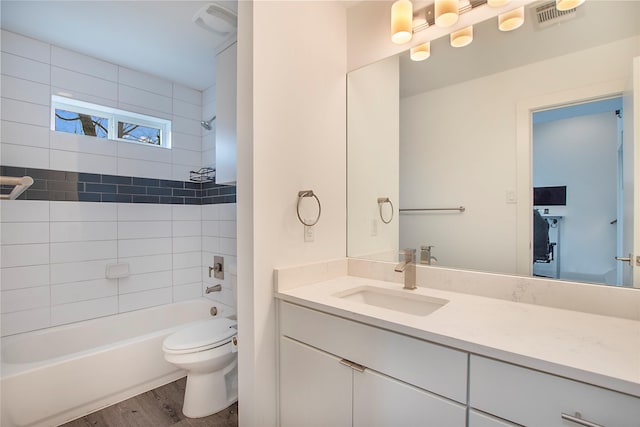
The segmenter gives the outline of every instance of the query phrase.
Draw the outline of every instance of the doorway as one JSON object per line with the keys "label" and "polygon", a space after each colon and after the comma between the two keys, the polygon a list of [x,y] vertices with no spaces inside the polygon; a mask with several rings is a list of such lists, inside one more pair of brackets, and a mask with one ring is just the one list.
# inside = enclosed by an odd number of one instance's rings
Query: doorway
{"label": "doorway", "polygon": [[617,97],[534,112],[532,122],[532,160],[534,207],[534,238],[533,275],[585,282],[622,285],[622,277],[619,265],[615,258],[619,250],[623,224],[620,217],[623,208],[622,181],[622,115],[623,98]]}

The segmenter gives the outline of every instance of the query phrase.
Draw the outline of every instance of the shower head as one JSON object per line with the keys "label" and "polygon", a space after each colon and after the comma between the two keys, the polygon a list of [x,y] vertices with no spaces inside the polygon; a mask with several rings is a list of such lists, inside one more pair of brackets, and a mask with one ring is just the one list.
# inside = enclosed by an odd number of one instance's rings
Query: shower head
{"label": "shower head", "polygon": [[216,116],[213,116],[210,120],[206,121],[201,121],[201,125],[204,129],[209,130],[213,129],[212,128],[211,124],[216,118]]}

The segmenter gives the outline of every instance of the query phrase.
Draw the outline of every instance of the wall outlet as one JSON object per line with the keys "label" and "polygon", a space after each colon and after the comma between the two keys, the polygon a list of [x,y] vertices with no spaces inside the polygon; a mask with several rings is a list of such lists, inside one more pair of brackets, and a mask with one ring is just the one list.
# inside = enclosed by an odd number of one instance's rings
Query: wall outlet
{"label": "wall outlet", "polygon": [[371,222],[370,236],[377,236],[378,232],[377,227],[377,221],[376,219],[372,219]]}
{"label": "wall outlet", "polygon": [[507,190],[506,193],[505,200],[507,204],[516,204],[517,202],[517,195],[515,190]]}
{"label": "wall outlet", "polygon": [[313,226],[306,226],[305,224],[304,229],[304,241],[307,242],[313,242],[314,240],[314,231]]}

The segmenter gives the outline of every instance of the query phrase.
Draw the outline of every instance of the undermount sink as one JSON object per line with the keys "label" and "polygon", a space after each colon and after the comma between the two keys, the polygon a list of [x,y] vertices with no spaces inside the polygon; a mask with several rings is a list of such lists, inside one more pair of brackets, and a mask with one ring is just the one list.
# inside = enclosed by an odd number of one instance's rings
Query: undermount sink
{"label": "undermount sink", "polygon": [[436,298],[415,294],[411,294],[411,291],[387,289],[371,286],[362,286],[339,292],[332,296],[345,300],[395,311],[418,316],[424,316],[429,315],[449,302],[448,300]]}

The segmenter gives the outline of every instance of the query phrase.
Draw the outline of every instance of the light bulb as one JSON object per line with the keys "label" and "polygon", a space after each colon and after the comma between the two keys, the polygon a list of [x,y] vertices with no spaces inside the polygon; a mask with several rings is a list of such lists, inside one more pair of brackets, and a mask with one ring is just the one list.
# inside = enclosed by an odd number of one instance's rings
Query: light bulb
{"label": "light bulb", "polygon": [[452,47],[463,47],[468,45],[472,42],[473,38],[473,26],[470,26],[457,31],[450,34],[450,43]]}
{"label": "light bulb", "polygon": [[524,22],[524,8],[523,6],[505,13],[499,15],[499,31],[511,31],[516,29],[520,27]]}
{"label": "light bulb", "polygon": [[426,42],[410,49],[410,56],[411,60],[416,61],[422,61],[430,57],[430,42]]}
{"label": "light bulb", "polygon": [[556,6],[557,10],[561,11],[565,11],[573,9],[581,5],[586,0],[556,0]]}
{"label": "light bulb", "polygon": [[393,43],[400,44],[404,44],[411,40],[412,36],[413,7],[410,0],[398,0],[393,3],[391,10],[391,39]]}
{"label": "light bulb", "polygon": [[441,27],[448,27],[454,25],[458,20],[459,15],[458,6],[458,0],[435,0],[434,8],[435,12],[435,24]]}

